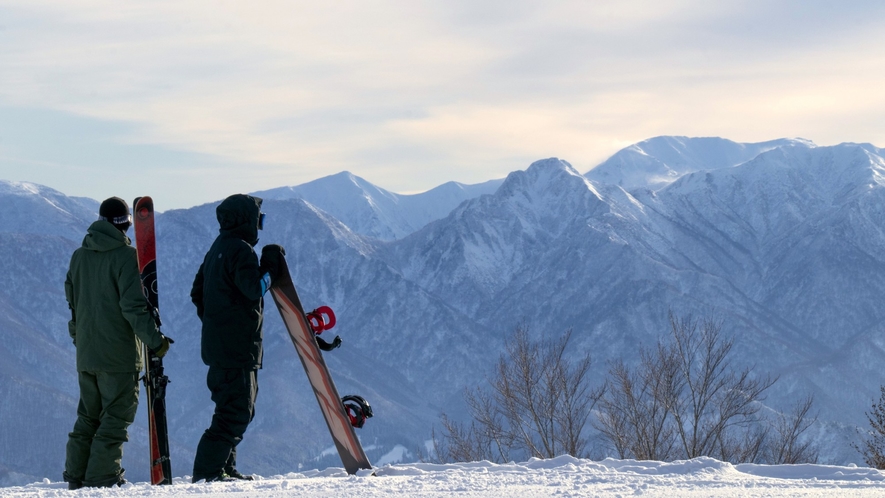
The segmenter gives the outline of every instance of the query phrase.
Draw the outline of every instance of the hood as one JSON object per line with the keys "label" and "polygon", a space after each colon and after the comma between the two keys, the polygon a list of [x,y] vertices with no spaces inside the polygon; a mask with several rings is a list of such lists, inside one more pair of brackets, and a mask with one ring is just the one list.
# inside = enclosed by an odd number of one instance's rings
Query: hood
{"label": "hood", "polygon": [[220,227],[220,232],[232,234],[253,246],[258,242],[258,225],[262,200],[263,199],[243,194],[235,194],[225,199],[216,209],[216,214]]}
{"label": "hood", "polygon": [[130,245],[130,239],[122,232],[109,222],[104,220],[97,220],[88,229],[82,245],[85,249],[101,252],[109,251],[124,246]]}

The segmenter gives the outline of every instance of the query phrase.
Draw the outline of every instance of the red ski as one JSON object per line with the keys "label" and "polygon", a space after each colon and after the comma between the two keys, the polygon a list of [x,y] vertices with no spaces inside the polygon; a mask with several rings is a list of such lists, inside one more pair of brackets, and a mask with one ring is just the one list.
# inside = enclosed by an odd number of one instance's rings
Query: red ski
{"label": "red ski", "polygon": [[[334,326],[335,318],[330,308],[322,307],[308,314],[305,314],[288,269],[284,259],[277,281],[272,283],[272,296],[278,308],[310,382],[345,469],[350,474],[354,474],[361,469],[372,469],[371,465],[353,428],[361,427],[367,418],[372,416],[372,409],[362,397],[350,395],[342,399],[339,395],[319,348],[317,334]],[[341,343],[337,340],[332,344],[320,340],[326,350],[331,349]]]}
{"label": "red ski", "polygon": [[[165,374],[162,359],[154,355],[150,348],[144,345],[145,373],[144,380],[148,411],[150,456],[150,475],[152,484],[172,484],[172,477],[167,425],[165,400],[166,386],[169,381]],[[136,198],[133,205],[135,234],[138,262],[143,291],[159,328],[160,324],[158,308],[154,211],[152,199],[146,196]]]}

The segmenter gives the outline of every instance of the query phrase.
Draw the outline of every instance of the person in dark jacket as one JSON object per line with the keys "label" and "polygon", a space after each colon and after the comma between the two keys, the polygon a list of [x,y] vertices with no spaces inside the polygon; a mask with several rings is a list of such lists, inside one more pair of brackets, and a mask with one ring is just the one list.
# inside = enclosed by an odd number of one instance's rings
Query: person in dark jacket
{"label": "person in dark jacket", "polygon": [[254,249],[258,239],[258,230],[263,229],[262,199],[238,193],[225,199],[215,210],[221,231],[207,253],[196,275],[190,296],[202,321],[201,358],[208,367],[207,384],[216,407],[210,426],[204,433],[198,445],[194,463],[192,482],[253,478],[242,474],[236,469],[236,449],[253,417],[258,389],[257,372],[262,366],[263,350],[262,340],[263,296],[277,277],[284,251],[281,245],[271,244],[263,248],[260,262]]}
{"label": "person in dark jacket", "polygon": [[68,329],[75,345],[80,394],[76,421],[67,443],[64,479],[71,489],[122,485],[125,481],[121,464],[124,442],[128,440],[128,427],[134,420],[138,403],[140,371],[143,367],[142,342],[161,357],[168,351],[170,341],[159,332],[141,287],[136,251],[125,234],[132,222],[126,201],[113,196],[102,203],[99,210],[100,218],[90,226],[81,246],[73,253],[65,283],[66,298],[72,314]]}

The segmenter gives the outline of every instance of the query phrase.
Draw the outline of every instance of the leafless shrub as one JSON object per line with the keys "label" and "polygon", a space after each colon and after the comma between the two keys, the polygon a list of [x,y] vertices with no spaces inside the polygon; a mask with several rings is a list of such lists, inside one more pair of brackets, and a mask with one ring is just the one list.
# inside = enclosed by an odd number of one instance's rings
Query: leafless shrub
{"label": "leafless shrub", "polygon": [[[770,377],[753,377],[751,368],[737,369],[730,360],[734,342],[722,334],[722,322],[711,319],[696,320],[690,316],[678,318],[671,311],[669,315],[670,335],[652,350],[640,349],[641,362],[634,372],[619,361],[610,368],[606,394],[600,402],[598,419],[594,425],[621,458],[629,458],[661,460],[710,456],[729,461],[759,461],[765,459],[771,429],[759,414],[764,393],[777,380]],[[798,443],[798,437],[810,424],[805,417],[810,406],[810,399],[796,426],[789,425],[794,419],[783,418],[778,429],[781,458],[801,458],[810,454],[811,449]]]}
{"label": "leafless shrub", "polygon": [[633,458],[645,460],[667,460],[673,455],[676,441],[673,425],[669,421],[671,408],[668,404],[669,392],[674,389],[676,371],[672,356],[660,346],[654,355],[641,350],[641,364],[638,373],[633,373],[620,361],[615,363],[609,372],[609,379],[606,393],[600,401],[600,409],[595,427],[612,443],[620,458]]}
{"label": "leafless shrub", "polygon": [[571,332],[567,332],[558,339],[544,342],[531,340],[526,327],[520,325],[508,342],[487,387],[466,390],[465,397],[472,420],[469,424],[458,423],[443,414],[441,418],[442,430],[441,440],[436,443],[436,451],[440,461],[461,461],[488,460],[498,462],[510,461],[514,456],[548,458],[564,454],[580,457],[586,456],[586,441],[584,430],[591,412],[603,392],[591,389],[587,375],[592,361],[587,353],[574,362],[566,358]]}
{"label": "leafless shrub", "polygon": [[677,364],[679,380],[675,383],[668,402],[671,407],[677,432],[685,457],[734,455],[747,452],[740,446],[753,446],[752,441],[737,441],[729,437],[730,428],[734,427],[745,429],[757,422],[756,415],[762,407],[758,402],[763,399],[763,394],[777,379],[769,377],[753,378],[749,366],[737,372],[733,367],[729,357],[734,345],[733,339],[724,337],[721,331],[722,322],[707,318],[699,321],[689,316],[679,319],[671,312],[669,316],[672,337],[671,350]]}
{"label": "leafless shrub", "polygon": [[814,398],[812,394],[796,402],[789,413],[778,413],[773,425],[773,432],[775,439],[769,444],[770,454],[767,464],[780,464],[817,463],[819,456],[819,451],[812,441],[801,437],[817,420],[817,416],[810,416]]}
{"label": "leafless shrub", "polygon": [[871,411],[866,413],[867,418],[870,426],[869,430],[861,432],[861,440],[860,444],[853,444],[856,450],[860,452],[868,466],[881,470],[885,470],[885,386],[880,386],[880,399],[872,405]]}

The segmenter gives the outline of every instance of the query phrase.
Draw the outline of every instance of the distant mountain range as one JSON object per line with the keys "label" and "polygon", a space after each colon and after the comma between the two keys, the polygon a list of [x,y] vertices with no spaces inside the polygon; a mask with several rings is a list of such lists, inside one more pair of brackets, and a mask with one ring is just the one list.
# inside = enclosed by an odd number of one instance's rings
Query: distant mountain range
{"label": "distant mountain range", "polygon": [[284,187],[252,193],[260,198],[277,200],[302,199],[332,215],[356,233],[388,241],[405,237],[433,221],[444,217],[465,200],[494,192],[504,180],[492,180],[476,185],[467,185],[455,182],[449,182],[423,193],[411,195],[403,195],[390,192],[374,185],[348,172],[334,175],[293,187]]}
{"label": "distant mountain range", "polygon": [[[651,345],[667,331],[667,311],[721,317],[725,331],[736,338],[735,362],[780,376],[766,403],[778,410],[807,393],[814,393],[821,422],[815,431],[825,444],[823,456],[835,462],[861,461],[849,445],[882,381],[885,272],[885,153],[868,143],[821,147],[797,138],[746,145],[719,138],[657,137],[628,147],[583,175],[560,158],[543,159],[502,179],[475,185],[449,183],[420,195],[397,195],[346,172],[301,185],[260,192],[269,221],[260,243],[283,243],[305,307],[328,304],[336,310],[343,347],[325,355],[342,394],[363,394],[377,413],[359,433],[374,463],[389,461],[406,449],[414,459],[441,413],[463,414],[462,389],[482,383],[502,351],[504,340],[518,324],[526,324],[536,337],[556,336],[572,328],[574,349],[592,353],[594,378],[602,382],[611,360],[637,361],[638,344]],[[66,329],[68,314],[62,285],[69,258],[97,213],[97,201],[70,197],[44,186],[0,181],[0,421],[0,484],[61,476],[66,435],[74,421],[76,398],[73,351]],[[199,324],[188,296],[194,274],[217,231],[213,204],[163,212],[157,219],[159,284],[165,332],[177,340],[167,360],[171,381],[168,400],[175,475],[190,474],[194,448],[213,411],[199,354]],[[339,466],[324,424],[276,310],[268,302],[265,367],[261,372],[257,416],[239,449],[241,468],[269,476],[306,466]],[[123,465],[135,480],[146,478],[145,414],[139,413]]]}

